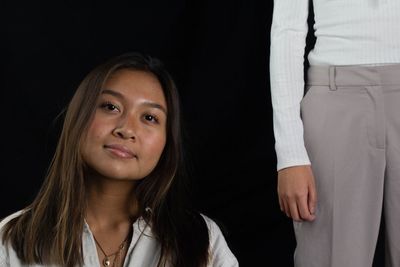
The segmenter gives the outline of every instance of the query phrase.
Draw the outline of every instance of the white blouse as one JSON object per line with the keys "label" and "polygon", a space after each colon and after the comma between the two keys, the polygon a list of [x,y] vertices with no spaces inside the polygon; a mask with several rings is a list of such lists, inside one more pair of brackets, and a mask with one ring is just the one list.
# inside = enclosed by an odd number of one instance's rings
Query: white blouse
{"label": "white blouse", "polygon": [[[160,245],[153,235],[150,226],[144,220],[140,218],[133,223],[133,234],[124,263],[124,267],[156,267],[160,256]],[[239,267],[238,261],[229,248],[223,235],[216,223],[209,218],[203,215],[209,230],[210,242],[210,256],[209,267]],[[85,222],[82,238],[82,243],[84,262],[84,267],[96,267],[100,266],[94,238],[89,226]],[[27,266],[22,264],[16,253],[11,246],[5,246],[0,240],[0,267],[18,267]],[[7,222],[22,212],[18,212],[9,216],[0,222],[0,231]],[[29,267],[41,267],[44,265],[29,265]]]}
{"label": "white blouse", "polygon": [[[311,65],[340,65],[400,63],[400,0],[313,0],[316,44],[307,57]],[[271,30],[270,59],[270,75],[271,95],[273,110],[275,145],[277,156],[277,170],[292,166],[310,164],[303,140],[303,127],[300,115],[300,104],[304,91],[304,55],[308,28],[307,21],[309,0],[274,0],[274,6]]]}

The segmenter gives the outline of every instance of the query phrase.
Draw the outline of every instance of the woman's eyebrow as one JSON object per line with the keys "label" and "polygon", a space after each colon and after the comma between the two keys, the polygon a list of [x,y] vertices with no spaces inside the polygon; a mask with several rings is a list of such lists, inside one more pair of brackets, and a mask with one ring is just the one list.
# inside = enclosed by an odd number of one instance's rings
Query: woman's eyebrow
{"label": "woman's eyebrow", "polygon": [[[146,101],[140,104],[147,106],[151,108],[155,108],[160,110],[164,113],[167,114],[167,111],[165,107],[157,103],[150,101]],[[124,95],[116,91],[109,89],[104,89],[102,92],[102,94],[108,94],[116,97],[122,100],[125,99]]]}
{"label": "woman's eyebrow", "polygon": [[102,94],[109,94],[118,98],[123,99],[124,99],[124,97],[121,93],[114,91],[110,89],[104,89],[102,92]]}
{"label": "woman's eyebrow", "polygon": [[146,102],[141,103],[142,105],[147,106],[151,108],[155,108],[160,110],[164,113],[167,114],[167,111],[165,107],[157,103],[149,101],[144,101]]}

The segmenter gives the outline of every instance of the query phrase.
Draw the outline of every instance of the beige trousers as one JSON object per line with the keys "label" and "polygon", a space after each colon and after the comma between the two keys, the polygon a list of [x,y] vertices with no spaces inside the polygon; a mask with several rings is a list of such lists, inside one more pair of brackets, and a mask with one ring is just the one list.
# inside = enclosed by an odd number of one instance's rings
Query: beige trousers
{"label": "beige trousers", "polygon": [[353,66],[309,67],[308,74],[307,92],[301,103],[301,114],[304,127],[304,137],[307,150],[312,164],[312,168],[316,181],[318,200],[315,222],[294,222],[297,245],[294,257],[296,267],[368,267],[372,265],[380,225],[382,210],[386,220],[386,267],[400,267],[400,64],[380,66]]}

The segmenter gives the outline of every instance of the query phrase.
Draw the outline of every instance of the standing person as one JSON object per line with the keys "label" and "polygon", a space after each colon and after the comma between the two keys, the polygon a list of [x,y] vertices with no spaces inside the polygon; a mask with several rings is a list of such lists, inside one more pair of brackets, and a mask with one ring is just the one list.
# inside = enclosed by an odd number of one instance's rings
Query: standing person
{"label": "standing person", "polygon": [[[316,44],[307,56],[310,64],[306,85],[303,76],[309,0],[275,0],[271,30],[270,75],[277,159],[279,204],[282,211],[293,219],[297,245],[294,257],[295,267],[366,267],[372,265],[382,213],[386,222],[386,266],[400,267],[400,231],[396,230],[400,216],[400,15],[400,0],[314,0],[315,28]],[[304,86],[307,90],[303,98]]]}
{"label": "standing person", "polygon": [[179,100],[177,90],[172,79],[159,60],[134,53],[116,57],[96,68],[83,80],[69,104],[59,142],[47,176],[39,193],[31,205],[21,211],[9,216],[1,222],[0,266],[117,266],[141,266],[145,267],[160,266],[238,266],[237,260],[228,247],[218,226],[210,219],[187,207],[181,193],[186,178],[183,169]]}

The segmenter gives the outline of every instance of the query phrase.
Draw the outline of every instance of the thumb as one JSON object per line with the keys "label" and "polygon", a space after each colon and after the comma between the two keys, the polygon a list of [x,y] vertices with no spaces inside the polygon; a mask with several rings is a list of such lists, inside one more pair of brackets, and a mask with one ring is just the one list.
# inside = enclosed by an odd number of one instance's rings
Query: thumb
{"label": "thumb", "polygon": [[309,210],[311,214],[314,214],[315,212],[317,201],[317,195],[315,185],[313,182],[311,185],[310,183],[309,189],[308,206]]}

